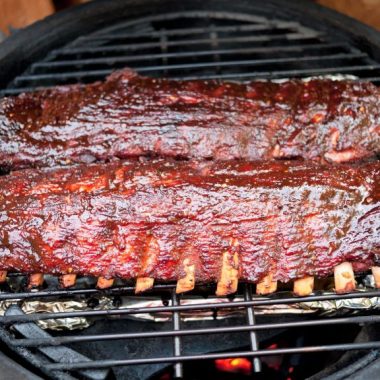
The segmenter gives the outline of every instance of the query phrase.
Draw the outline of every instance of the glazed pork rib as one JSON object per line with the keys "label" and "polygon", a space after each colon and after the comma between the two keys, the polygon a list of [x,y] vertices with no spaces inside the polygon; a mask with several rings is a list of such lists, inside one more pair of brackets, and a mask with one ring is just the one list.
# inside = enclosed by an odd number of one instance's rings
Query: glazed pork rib
{"label": "glazed pork rib", "polygon": [[307,82],[292,80],[283,83],[257,82],[242,84],[213,81],[180,81],[141,77],[129,69],[112,74],[106,81],[88,85],[61,86],[52,89],[5,98],[0,101],[0,168],[13,170],[19,168],[53,166],[109,160],[115,157],[126,158],[146,155],[151,156],[227,160],[235,159],[258,160],[299,157],[309,160],[322,160],[332,162],[346,162],[374,156],[380,152],[380,90],[372,84],[348,81],[314,80]]}
{"label": "glazed pork rib", "polygon": [[195,283],[218,282],[217,295],[224,295],[235,291],[239,280],[257,284],[259,294],[275,289],[276,281],[295,281],[295,293],[306,294],[313,289],[313,276],[322,277],[335,273],[338,292],[350,290],[355,286],[353,271],[363,271],[376,264],[380,248],[380,162],[332,166],[293,161],[251,162],[176,161],[159,159],[147,159],[75,166],[70,168],[28,169],[0,177],[0,270],[30,273],[32,284],[40,284],[42,273],[61,275],[67,286],[73,285],[76,275],[100,276],[100,287],[111,286],[113,278],[136,279],[136,292],[143,291],[151,287],[154,281],[177,281],[177,292],[191,290]]}

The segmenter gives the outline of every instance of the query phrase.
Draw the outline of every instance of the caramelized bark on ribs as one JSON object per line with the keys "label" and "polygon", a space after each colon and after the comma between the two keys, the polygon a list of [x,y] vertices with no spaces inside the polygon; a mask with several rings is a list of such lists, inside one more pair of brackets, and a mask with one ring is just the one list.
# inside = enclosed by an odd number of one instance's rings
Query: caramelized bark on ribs
{"label": "caramelized bark on ribs", "polygon": [[313,80],[307,82],[292,80],[283,83],[257,82],[242,84],[213,81],[180,81],[141,77],[129,69],[110,75],[106,81],[88,85],[65,86],[3,99],[0,103],[0,167],[11,169],[85,163],[108,160],[114,157],[123,158],[145,155],[149,156],[199,158],[214,158],[220,160],[241,159],[250,160],[300,157],[306,159],[334,162],[345,162],[373,156],[380,152],[380,91],[372,84],[347,81]]}
{"label": "caramelized bark on ribs", "polygon": [[[153,160],[117,162],[53,169],[28,169],[0,177],[0,271],[13,270],[25,273],[75,274],[101,276],[104,280],[112,278],[136,279],[140,290],[147,289],[146,281],[180,281],[178,291],[190,290],[196,282],[218,282],[218,294],[222,295],[236,290],[237,280],[259,283],[270,277],[271,281],[286,281],[313,276],[329,276],[343,262],[350,263],[355,271],[365,270],[375,265],[380,248],[380,162],[333,166],[288,161],[256,162],[189,162],[157,159]],[[296,291],[301,294],[306,291],[301,280]],[[343,263],[342,270],[336,270],[334,275],[344,277]]]}

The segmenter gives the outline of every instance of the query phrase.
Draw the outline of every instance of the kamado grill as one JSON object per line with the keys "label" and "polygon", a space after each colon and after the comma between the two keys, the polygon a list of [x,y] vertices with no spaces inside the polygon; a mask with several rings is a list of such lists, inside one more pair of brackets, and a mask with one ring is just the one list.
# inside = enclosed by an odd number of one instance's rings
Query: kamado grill
{"label": "kamado grill", "polygon": [[[358,291],[339,295],[329,291],[329,280],[319,282],[312,296],[294,297],[286,284],[271,296],[255,296],[255,286],[240,283],[237,294],[226,298],[216,298],[214,286],[197,286],[194,291],[180,296],[175,294],[175,284],[157,284],[147,293],[135,297],[133,284],[117,281],[111,289],[96,289],[94,278],[80,278],[73,289],[61,289],[55,277],[46,276],[43,288],[26,291],[26,276],[12,272],[1,290],[0,346],[4,354],[0,367],[5,374],[11,372],[14,378],[89,379],[164,379],[177,378],[194,379],[207,378],[230,379],[246,378],[285,379],[373,379],[380,370],[380,339],[378,331],[380,294],[374,287],[371,275],[358,278]],[[347,76],[380,84],[380,34],[353,20],[305,1],[232,1],[108,0],[92,2],[58,14],[15,34],[0,46],[0,82],[3,96],[56,85],[82,82],[87,83],[102,79],[116,69],[128,66],[147,76],[192,79],[222,78],[236,81],[318,76]]]}

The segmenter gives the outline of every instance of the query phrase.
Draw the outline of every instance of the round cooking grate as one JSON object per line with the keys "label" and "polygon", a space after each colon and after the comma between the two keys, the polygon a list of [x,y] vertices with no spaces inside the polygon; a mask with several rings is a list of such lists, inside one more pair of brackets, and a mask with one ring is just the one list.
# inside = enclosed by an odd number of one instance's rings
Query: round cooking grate
{"label": "round cooking grate", "polygon": [[265,6],[255,8],[255,14],[214,10],[187,10],[171,12],[162,8],[158,14],[113,22],[106,22],[104,26],[90,33],[81,33],[79,27],[73,40],[59,47],[57,43],[41,58],[33,62],[21,73],[8,83],[2,94],[18,93],[52,85],[94,81],[103,78],[114,70],[128,66],[147,76],[166,76],[185,79],[208,78],[220,78],[234,80],[269,79],[344,74],[380,83],[380,65],[373,57],[373,47],[354,40],[343,33],[330,33],[320,28],[306,27],[301,17],[293,18],[286,11],[267,14],[271,7],[280,2],[269,1]]}

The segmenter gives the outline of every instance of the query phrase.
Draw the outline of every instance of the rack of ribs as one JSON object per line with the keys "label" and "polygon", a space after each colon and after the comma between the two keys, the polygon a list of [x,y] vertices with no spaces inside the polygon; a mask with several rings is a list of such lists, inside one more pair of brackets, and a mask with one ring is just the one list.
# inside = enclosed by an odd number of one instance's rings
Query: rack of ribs
{"label": "rack of ribs", "polygon": [[177,281],[177,292],[193,290],[195,283],[217,283],[217,295],[225,295],[236,291],[238,281],[256,283],[258,292],[263,294],[275,290],[277,281],[294,281],[295,294],[306,295],[312,291],[314,276],[323,277],[334,273],[336,290],[341,293],[355,288],[354,273],[366,270],[376,265],[380,249],[380,162],[327,165],[298,161],[243,162],[239,161],[179,161],[168,159],[141,159],[98,164],[79,165],[66,168],[24,169],[0,178],[0,268],[3,278],[8,270],[29,273],[31,285],[38,285],[47,273],[61,276],[63,286],[72,286],[76,275],[99,276],[98,287],[110,287],[114,278],[136,280],[136,292],[147,290],[157,281]]}
{"label": "rack of ribs", "polygon": [[123,159],[140,156],[167,157],[227,160],[237,159],[248,160],[258,160],[294,158],[327,162],[347,162],[375,156],[380,153],[380,90],[372,84],[349,81],[336,81],[316,79],[308,81],[292,80],[281,83],[266,82],[236,83],[221,82],[209,80],[183,81],[142,77],[127,69],[110,75],[105,81],[87,85],[63,86],[7,98],[0,100],[0,167],[4,170],[32,167],[59,166],[75,163],[89,163],[99,161],[108,161],[115,157]]}

